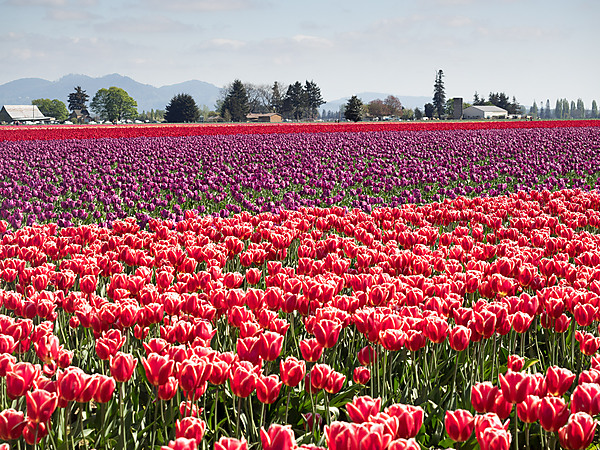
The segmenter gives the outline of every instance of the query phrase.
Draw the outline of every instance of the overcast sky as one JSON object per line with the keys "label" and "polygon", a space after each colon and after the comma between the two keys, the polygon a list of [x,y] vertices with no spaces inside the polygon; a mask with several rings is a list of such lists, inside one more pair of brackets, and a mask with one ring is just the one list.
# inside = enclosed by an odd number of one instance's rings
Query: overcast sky
{"label": "overcast sky", "polygon": [[490,92],[504,92],[525,105],[550,99],[553,107],[556,98],[583,99],[588,109],[593,98],[600,103],[600,0],[334,0],[120,0],[0,0],[0,84],[20,78],[33,77],[55,80],[69,73],[97,76],[118,73],[155,87],[195,79],[221,86],[237,78],[245,82],[264,83],[315,80],[326,101],[366,91],[431,96],[437,69],[443,69],[447,97],[463,96],[468,102],[476,91],[485,96]]}

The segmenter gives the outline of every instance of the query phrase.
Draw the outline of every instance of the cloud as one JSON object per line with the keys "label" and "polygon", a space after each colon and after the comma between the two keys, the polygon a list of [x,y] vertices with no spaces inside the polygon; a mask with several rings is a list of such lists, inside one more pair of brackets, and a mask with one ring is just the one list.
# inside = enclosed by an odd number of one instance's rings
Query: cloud
{"label": "cloud", "polygon": [[7,0],[5,3],[12,5],[21,7],[25,6],[30,7],[40,6],[45,7],[62,7],[68,5],[68,0],[33,0],[27,1],[26,5],[23,4],[23,1],[19,0]]}
{"label": "cloud", "polygon": [[253,9],[260,5],[262,2],[255,0],[171,0],[167,1],[161,0],[148,0],[141,3],[144,8],[181,11],[192,12],[206,12],[229,11]]}
{"label": "cloud", "polygon": [[197,46],[199,49],[208,50],[238,50],[246,46],[247,44],[246,42],[239,40],[230,39],[224,38],[214,38],[206,41]]}
{"label": "cloud", "polygon": [[123,17],[110,21],[96,24],[95,29],[99,32],[105,33],[107,32],[129,34],[177,33],[182,32],[187,32],[195,28],[176,20],[163,16],[155,16],[153,17]]}
{"label": "cloud", "polygon": [[89,21],[97,18],[98,16],[94,14],[84,11],[80,11],[73,9],[56,9],[54,8],[47,11],[46,18],[51,20],[58,21]]}
{"label": "cloud", "polygon": [[291,40],[303,46],[314,48],[330,48],[334,46],[333,42],[328,39],[316,36],[304,35],[296,35],[291,38]]}

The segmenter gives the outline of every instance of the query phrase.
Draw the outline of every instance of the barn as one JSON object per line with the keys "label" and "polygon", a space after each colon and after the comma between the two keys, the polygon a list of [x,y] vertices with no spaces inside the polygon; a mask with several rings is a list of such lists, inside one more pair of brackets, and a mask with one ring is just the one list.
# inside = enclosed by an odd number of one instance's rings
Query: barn
{"label": "barn", "polygon": [[8,123],[29,122],[48,122],[55,119],[43,115],[36,105],[4,105],[0,111],[0,122]]}
{"label": "barn", "polygon": [[253,122],[266,122],[273,123],[282,122],[282,115],[275,113],[251,113],[246,116],[248,121]]}
{"label": "barn", "polygon": [[476,106],[471,106],[463,110],[463,119],[493,119],[508,118],[508,111],[502,108],[495,106],[486,106],[474,105]]}

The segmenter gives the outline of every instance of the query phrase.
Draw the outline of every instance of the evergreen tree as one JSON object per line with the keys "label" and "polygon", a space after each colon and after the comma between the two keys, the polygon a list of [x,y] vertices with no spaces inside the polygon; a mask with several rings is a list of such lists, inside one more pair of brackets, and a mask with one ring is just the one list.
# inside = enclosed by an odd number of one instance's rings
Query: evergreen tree
{"label": "evergreen tree", "polygon": [[563,119],[568,119],[572,116],[570,116],[570,112],[569,103],[567,99],[565,98],[566,99],[562,99],[562,105],[563,115]]}
{"label": "evergreen tree", "polygon": [[484,99],[480,98],[478,93],[479,92],[475,91],[473,99],[473,105],[477,106],[484,105],[485,102]]}
{"label": "evergreen tree", "polygon": [[432,103],[428,103],[424,105],[424,115],[430,119],[432,119],[434,115],[435,109],[434,105]]}
{"label": "evergreen tree", "polygon": [[357,122],[362,119],[362,115],[363,103],[358,97],[354,95],[348,101],[345,106],[344,116],[347,120],[351,120]]}
{"label": "evergreen tree", "polygon": [[444,74],[441,69],[437,72],[435,80],[434,87],[433,105],[437,114],[438,118],[442,118],[444,113],[445,103],[445,93],[443,79]]}
{"label": "evergreen tree", "polygon": [[576,118],[577,116],[577,111],[575,101],[572,100],[570,104],[570,118]]}
{"label": "evergreen tree", "polygon": [[283,97],[280,89],[279,82],[275,81],[272,88],[271,103],[271,107],[272,111],[282,115],[283,112]]}
{"label": "evergreen tree", "polygon": [[174,96],[166,107],[166,112],[165,117],[166,121],[171,123],[194,122],[198,121],[200,114],[199,109],[195,101],[191,95],[182,93]]}
{"label": "evergreen tree", "polygon": [[417,106],[414,111],[414,116],[416,120],[421,120],[423,117],[423,113]]}
{"label": "evergreen tree", "polygon": [[595,99],[592,101],[591,110],[591,118],[598,118],[598,107]]}
{"label": "evergreen tree", "polygon": [[580,98],[578,98],[576,108],[577,114],[577,118],[580,119],[584,119],[585,117],[585,108],[583,100]]}
{"label": "evergreen tree", "polygon": [[231,121],[236,122],[243,122],[247,120],[247,115],[249,112],[249,105],[246,90],[242,82],[237,78],[232,84],[220,108],[220,113],[223,118],[230,118]]}
{"label": "evergreen tree", "polygon": [[313,81],[306,80],[304,88],[304,94],[303,98],[305,102],[305,106],[308,113],[308,117],[311,119],[318,118],[318,109],[324,102],[321,95],[320,89],[317,84]]}
{"label": "evergreen tree", "polygon": [[303,107],[305,103],[304,96],[304,90],[302,85],[298,80],[295,83],[289,86],[284,99],[283,104],[283,108],[284,114],[288,117],[299,121],[302,117]]}
{"label": "evergreen tree", "polygon": [[534,99],[534,101],[532,106],[530,109],[530,114],[534,117],[532,118],[537,118],[538,116],[538,108],[536,103]]}
{"label": "evergreen tree", "polygon": [[549,99],[547,99],[546,102],[545,114],[546,114],[544,118],[547,119],[551,119],[552,117],[552,112]]}
{"label": "evergreen tree", "polygon": [[559,99],[557,99],[555,104],[554,117],[557,119],[562,119],[563,114],[562,105],[562,101]]}
{"label": "evergreen tree", "polygon": [[90,96],[80,86],[74,87],[75,91],[73,93],[69,94],[68,101],[70,111],[86,109],[86,104]]}

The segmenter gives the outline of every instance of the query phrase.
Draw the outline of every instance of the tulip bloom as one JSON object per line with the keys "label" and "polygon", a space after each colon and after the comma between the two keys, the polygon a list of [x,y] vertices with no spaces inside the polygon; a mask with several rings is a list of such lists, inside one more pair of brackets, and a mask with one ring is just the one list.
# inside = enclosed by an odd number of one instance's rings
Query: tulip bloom
{"label": "tulip bloom", "polygon": [[377,355],[376,351],[373,347],[369,346],[365,346],[365,347],[358,351],[357,356],[359,363],[364,366],[368,366],[373,364],[377,359]]}
{"label": "tulip bloom", "polygon": [[213,450],[248,450],[247,441],[243,438],[240,440],[234,438],[224,437],[220,437],[219,441],[215,442]]}
{"label": "tulip bloom", "polygon": [[538,420],[539,412],[539,407],[541,399],[535,395],[528,395],[523,402],[517,404],[517,415],[520,420],[526,423],[533,423]]}
{"label": "tulip bloom", "polygon": [[262,403],[266,404],[270,404],[274,403],[279,395],[281,387],[283,383],[280,381],[278,376],[274,374],[266,377],[262,376],[256,378],[256,391],[258,400]]}
{"label": "tulip bloom", "polygon": [[570,408],[572,413],[581,412],[585,412],[592,416],[600,415],[600,385],[596,383],[580,383],[573,391],[571,395]]}
{"label": "tulip bloom", "polygon": [[516,372],[509,370],[504,374],[499,374],[499,381],[501,388],[502,394],[509,403],[521,403],[529,393],[531,389],[530,376],[527,374],[520,372]]}
{"label": "tulip bloom", "polygon": [[336,320],[320,319],[315,324],[314,332],[315,338],[320,345],[325,348],[332,348],[337,343],[340,333],[342,329],[342,324]]}
{"label": "tulip bloom", "polygon": [[545,380],[548,393],[553,396],[560,397],[571,387],[576,376],[570,370],[556,366],[552,366],[547,369]]}
{"label": "tulip bloom", "polygon": [[342,450],[359,448],[357,437],[356,425],[351,423],[335,421],[329,427],[325,427],[326,442],[329,450]]}
{"label": "tulip bloom", "polygon": [[122,352],[117,352],[115,356],[111,356],[110,361],[110,368],[112,377],[118,382],[125,382],[129,380],[132,376],[138,361],[131,354],[127,354]]}
{"label": "tulip bloom", "polygon": [[284,336],[278,333],[270,331],[265,331],[260,337],[260,355],[264,361],[273,361],[277,359],[281,353],[283,344]]}
{"label": "tulip bloom", "polygon": [[466,349],[469,345],[472,333],[471,329],[461,325],[457,325],[450,330],[448,338],[449,343],[451,348],[456,351],[462,351]]}
{"label": "tulip bloom", "polygon": [[153,385],[157,386],[165,384],[173,372],[175,362],[167,356],[162,356],[156,353],[150,353],[147,358],[142,358],[142,364],[145,370],[148,381]]}
{"label": "tulip bloom", "polygon": [[459,442],[463,442],[469,439],[473,432],[475,424],[473,415],[467,410],[460,409],[455,411],[446,411],[445,416],[445,428],[448,435],[453,441]]}
{"label": "tulip bloom", "polygon": [[45,423],[49,421],[58,404],[58,397],[56,393],[51,393],[41,389],[37,389],[26,393],[27,415],[28,421],[34,423]]}
{"label": "tulip bloom", "polygon": [[327,380],[327,383],[324,389],[327,392],[331,394],[337,394],[341,389],[346,379],[345,375],[335,371],[332,371]]}
{"label": "tulip bloom", "polygon": [[21,436],[26,423],[23,412],[22,411],[18,411],[12,408],[10,408],[0,412],[0,439],[5,440],[12,440],[17,439]]}
{"label": "tulip bloom", "polygon": [[245,398],[248,397],[254,390],[256,386],[256,380],[257,376],[254,370],[250,369],[246,364],[239,363],[231,368],[229,379],[230,381],[230,387],[234,396]]}
{"label": "tulip bloom", "polygon": [[315,339],[304,339],[299,343],[301,353],[303,358],[308,362],[315,362],[319,360],[323,353],[324,347]]}
{"label": "tulip bloom", "polygon": [[328,383],[331,376],[334,371],[329,365],[323,364],[315,364],[311,370],[310,375],[310,385],[313,390],[317,391],[326,388]]}
{"label": "tulip bloom", "polygon": [[206,427],[206,423],[201,419],[196,417],[190,416],[177,421],[175,429],[176,431],[176,438],[180,438],[183,437],[189,439],[194,439],[199,442],[201,441],[205,433]]}
{"label": "tulip bloom", "polygon": [[34,382],[39,376],[41,370],[39,366],[35,366],[26,362],[21,362],[14,365],[10,371],[6,374],[6,386],[8,397],[12,399],[15,399],[22,396],[32,387]]}
{"label": "tulip bloom", "polygon": [[374,399],[368,396],[355,397],[354,397],[352,402],[346,403],[346,408],[349,418],[355,423],[359,423],[368,422],[370,415],[375,415],[380,412],[381,404],[381,398]]}
{"label": "tulip bloom", "polygon": [[295,358],[290,356],[284,361],[280,361],[280,371],[281,381],[287,386],[293,387],[297,386],[301,382],[305,375],[306,371],[306,365],[304,361]]}
{"label": "tulip bloom", "polygon": [[267,432],[261,427],[260,433],[261,441],[263,450],[284,450],[296,448],[296,445],[294,433],[290,425],[286,425],[284,426],[276,424],[271,424]]}
{"label": "tulip bloom", "polygon": [[385,409],[385,413],[398,419],[398,429],[395,437],[406,439],[415,437],[418,433],[423,423],[424,411],[421,407],[412,405],[394,404]]}
{"label": "tulip bloom", "polygon": [[73,401],[80,395],[86,384],[86,378],[90,376],[86,374],[80,368],[74,367],[69,367],[63,372],[59,374],[57,381],[60,398],[65,401]]}
{"label": "tulip bloom", "polygon": [[582,332],[576,329],[575,334],[575,339],[579,342],[580,346],[580,351],[585,355],[589,356],[593,355],[597,352],[600,347],[600,339],[587,332]]}
{"label": "tulip bloom", "polygon": [[359,384],[364,384],[368,383],[371,377],[371,372],[369,368],[365,367],[356,367],[353,372],[353,379],[354,383]]}
{"label": "tulip bloom", "polygon": [[517,355],[509,355],[508,358],[507,365],[508,369],[517,372],[521,371],[524,365],[524,360],[521,356]]}
{"label": "tulip bloom", "polygon": [[544,397],[540,402],[538,413],[539,417],[538,419],[540,424],[544,430],[552,432],[558,431],[567,421],[569,416],[569,412],[567,406],[561,397]]}
{"label": "tulip bloom", "polygon": [[483,382],[481,383],[476,383],[471,390],[471,403],[475,411],[481,413],[488,413],[493,411],[495,400],[499,390],[498,387],[494,386],[489,382]]}
{"label": "tulip bloom", "polygon": [[597,423],[590,415],[584,412],[577,412],[569,417],[567,424],[558,430],[558,434],[560,443],[563,448],[571,450],[575,450],[586,449],[591,443],[594,437]]}
{"label": "tulip bloom", "polygon": [[107,403],[111,399],[113,394],[116,387],[116,383],[114,378],[99,374],[94,374],[93,377],[98,377],[98,385],[96,390],[93,396],[94,400],[99,403]]}
{"label": "tulip bloom", "polygon": [[180,437],[173,441],[169,441],[169,446],[161,446],[161,450],[197,450],[198,446],[198,442],[194,439],[189,439],[184,437]]}

